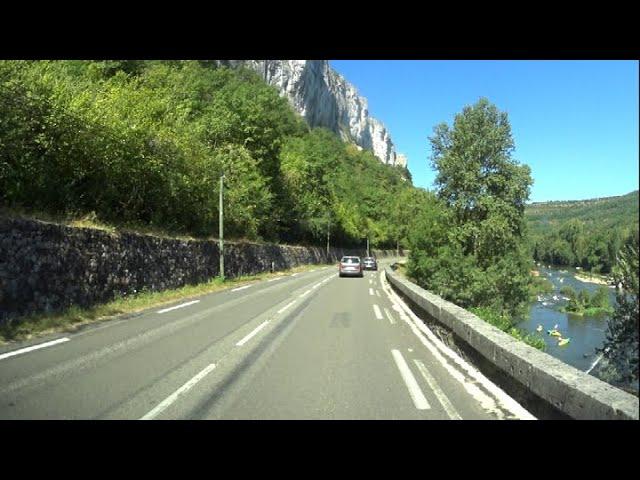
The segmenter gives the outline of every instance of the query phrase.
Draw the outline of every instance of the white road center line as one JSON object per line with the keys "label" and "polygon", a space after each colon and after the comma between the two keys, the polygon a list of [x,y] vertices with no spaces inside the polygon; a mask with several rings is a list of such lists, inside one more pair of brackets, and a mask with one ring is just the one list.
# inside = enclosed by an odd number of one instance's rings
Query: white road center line
{"label": "white road center line", "polygon": [[294,273],[290,275],[293,277],[299,275],[297,274],[299,273]]}
{"label": "white road center line", "polygon": [[279,314],[281,313],[295,303],[295,300],[294,300],[279,310],[278,311],[277,313]]}
{"label": "white road center line", "polygon": [[311,289],[310,289],[306,291],[300,295],[299,296],[299,297],[303,297],[304,296],[312,291]]}
{"label": "white road center line", "polygon": [[369,280],[369,284],[372,284],[372,280],[370,278]]}
{"label": "white road center line", "polygon": [[152,420],[168,407],[175,402],[180,395],[185,393],[190,389],[215,368],[215,364],[210,364],[168,397],[152,410],[140,419],[143,420]]}
{"label": "white road center line", "polygon": [[375,304],[373,306],[374,312],[376,316],[377,319],[383,319],[383,317],[380,310],[379,306]]}
{"label": "white road center line", "polygon": [[378,297],[380,297],[380,294],[378,290],[376,288],[375,292]]}
{"label": "white road center line", "polygon": [[384,310],[387,317],[389,321],[392,325],[396,323],[392,316],[386,307],[384,307]]}
{"label": "white road center line", "polygon": [[157,313],[161,314],[164,313],[177,309],[185,307],[200,302],[200,300],[193,300],[195,301],[188,302],[172,307],[160,310]]}
{"label": "white road center line", "polygon": [[399,350],[392,349],[391,352],[402,377],[409,391],[412,400],[415,406],[419,410],[423,410],[430,409],[430,406],[411,371]]}
{"label": "white road center line", "polygon": [[271,282],[279,280],[283,278],[284,277],[278,277],[274,278],[267,280],[267,282]]}
{"label": "white road center line", "polygon": [[242,346],[247,342],[269,323],[269,320],[266,320],[263,322],[251,332],[239,341],[236,345],[237,347]]}
{"label": "white road center line", "polygon": [[462,420],[462,417],[458,413],[438,384],[435,379],[420,360],[414,359],[414,362],[431,389],[432,390],[450,418],[454,420]]}
{"label": "white road center line", "polygon": [[62,338],[40,344],[9,352],[0,355],[0,360],[32,351],[44,348],[51,346],[69,341],[70,339],[66,337]]}
{"label": "white road center line", "polygon": [[244,286],[230,290],[233,292],[238,291],[252,287],[250,286],[252,285],[248,285]]}
{"label": "white road center line", "polygon": [[369,295],[373,296],[374,294],[373,289],[371,288],[369,288]]}

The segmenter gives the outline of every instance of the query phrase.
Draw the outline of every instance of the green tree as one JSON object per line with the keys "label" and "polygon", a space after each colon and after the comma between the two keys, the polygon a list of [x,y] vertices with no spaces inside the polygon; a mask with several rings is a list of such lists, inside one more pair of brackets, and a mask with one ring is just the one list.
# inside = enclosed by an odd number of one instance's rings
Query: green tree
{"label": "green tree", "polygon": [[593,308],[607,308],[610,306],[609,297],[609,293],[608,288],[604,286],[600,286],[593,295],[590,300],[589,306]]}
{"label": "green tree", "polygon": [[638,380],[638,372],[639,320],[640,316],[639,309],[639,246],[637,230],[628,240],[619,255],[612,275],[617,284],[616,293],[617,304],[614,313],[609,320],[606,338],[602,351],[605,356],[612,364],[617,374],[617,381],[626,382]]}
{"label": "green tree", "polygon": [[436,199],[432,193],[422,189],[410,188],[402,188],[398,194],[394,196],[390,216],[392,223],[390,235],[395,241],[395,246],[397,250],[401,246],[406,247],[408,244],[409,233],[414,229],[414,225],[421,211],[426,208],[430,208]]}
{"label": "green tree", "polygon": [[[432,165],[437,171],[436,183],[438,196],[451,213],[446,225],[438,225],[447,232],[440,245],[428,247],[436,257],[428,261],[420,251],[425,242],[418,241],[412,245],[412,262],[427,262],[425,266],[414,265],[413,269],[419,282],[436,291],[445,292],[448,297],[462,306],[490,306],[502,313],[514,314],[521,310],[528,297],[530,260],[525,238],[524,208],[532,182],[528,166],[518,164],[512,157],[514,144],[507,115],[483,98],[474,105],[465,107],[455,118],[452,128],[445,124],[438,125],[430,139],[432,150]],[[436,221],[443,221],[445,216],[439,215]]]}

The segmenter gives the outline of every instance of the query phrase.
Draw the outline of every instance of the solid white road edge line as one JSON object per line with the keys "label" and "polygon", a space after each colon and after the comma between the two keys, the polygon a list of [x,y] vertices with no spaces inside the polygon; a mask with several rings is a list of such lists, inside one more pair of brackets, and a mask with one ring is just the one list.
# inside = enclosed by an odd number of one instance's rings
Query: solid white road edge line
{"label": "solid white road edge line", "polygon": [[395,321],[386,307],[383,307],[386,315],[389,321],[392,325],[396,323]]}
{"label": "solid white road edge line", "polygon": [[401,376],[407,387],[412,400],[415,406],[419,410],[423,410],[430,409],[430,406],[412,373],[402,355],[398,350],[392,348],[391,352],[395,362],[400,372]]}
{"label": "solid white road edge line", "polygon": [[44,348],[58,344],[66,342],[71,340],[67,337],[62,338],[40,344],[36,345],[5,353],[0,355],[0,360],[32,351]]}
{"label": "solid white road edge line", "polygon": [[240,340],[237,344],[235,345],[239,347],[243,345],[247,342],[269,323],[269,320],[265,320],[257,327],[251,332]]}
{"label": "solid white road edge line", "polygon": [[190,389],[215,368],[215,364],[210,364],[163,401],[139,420],[152,420],[168,407],[175,402],[180,395],[187,392]]}
{"label": "solid white road edge line", "polygon": [[448,398],[439,386],[436,381],[424,365],[420,360],[414,359],[414,362],[431,389],[434,393],[449,417],[454,420],[462,420],[462,418],[451,403]]}
{"label": "solid white road edge line", "polygon": [[185,307],[200,302],[200,300],[193,300],[195,301],[188,302],[172,307],[160,310],[157,313],[161,314],[164,313],[177,309]]}
{"label": "solid white road edge line", "polygon": [[[505,392],[487,378],[483,374],[460,357],[440,340],[413,312],[399,297],[386,282],[381,280],[385,292],[393,304],[399,308],[401,317],[419,339],[431,352],[452,377],[459,381],[468,392],[479,401],[483,408],[498,416],[499,418],[503,417],[502,411],[496,407],[496,401],[504,408],[520,419],[535,420],[536,418]],[[473,383],[467,381],[461,371],[456,370],[443,356],[440,351],[448,357],[462,370],[466,372],[475,382]],[[493,395],[493,399],[486,395],[474,383],[480,384]]]}
{"label": "solid white road edge line", "polygon": [[371,288],[369,288],[369,295],[372,296],[374,295],[373,289]]}
{"label": "solid white road edge line", "polygon": [[382,320],[383,318],[383,317],[379,308],[378,305],[374,304],[373,306],[374,312],[376,316],[376,318]]}

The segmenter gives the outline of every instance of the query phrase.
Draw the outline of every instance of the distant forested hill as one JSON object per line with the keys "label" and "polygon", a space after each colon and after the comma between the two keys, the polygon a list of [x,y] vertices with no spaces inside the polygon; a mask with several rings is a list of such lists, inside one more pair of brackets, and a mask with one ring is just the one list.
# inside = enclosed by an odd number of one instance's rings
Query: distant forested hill
{"label": "distant forested hill", "polygon": [[535,259],[554,264],[576,266],[605,273],[609,272],[621,245],[638,232],[639,194],[637,190],[626,195],[577,201],[562,201],[534,203],[527,206],[525,212],[530,233],[531,243]]}

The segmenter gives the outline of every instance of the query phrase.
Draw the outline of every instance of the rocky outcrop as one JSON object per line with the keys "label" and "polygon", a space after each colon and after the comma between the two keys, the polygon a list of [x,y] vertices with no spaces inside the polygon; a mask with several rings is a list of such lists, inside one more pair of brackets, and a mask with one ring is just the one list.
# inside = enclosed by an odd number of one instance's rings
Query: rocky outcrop
{"label": "rocky outcrop", "polygon": [[[86,307],[145,290],[158,291],[206,281],[219,275],[219,250],[217,241],[183,240],[128,233],[112,234],[101,230],[86,228],[74,228],[51,223],[0,216],[0,326],[10,319],[34,313],[59,311],[74,305]],[[334,248],[328,254],[324,248],[281,245],[225,242],[225,275],[230,278],[273,270],[282,270],[305,264],[336,262],[344,254],[363,255],[363,251]],[[377,256],[395,255],[394,251],[374,251]]]}
{"label": "rocky outcrop", "polygon": [[311,127],[326,127],[340,135],[346,141],[350,141],[362,148],[370,150],[385,164],[406,166],[406,156],[399,159],[389,133],[382,123],[369,115],[367,99],[360,96],[354,86],[331,68],[326,60],[215,60],[216,65],[236,68],[241,66],[252,69],[258,73],[270,84],[278,88],[281,94],[287,97],[293,106],[306,120]]}

